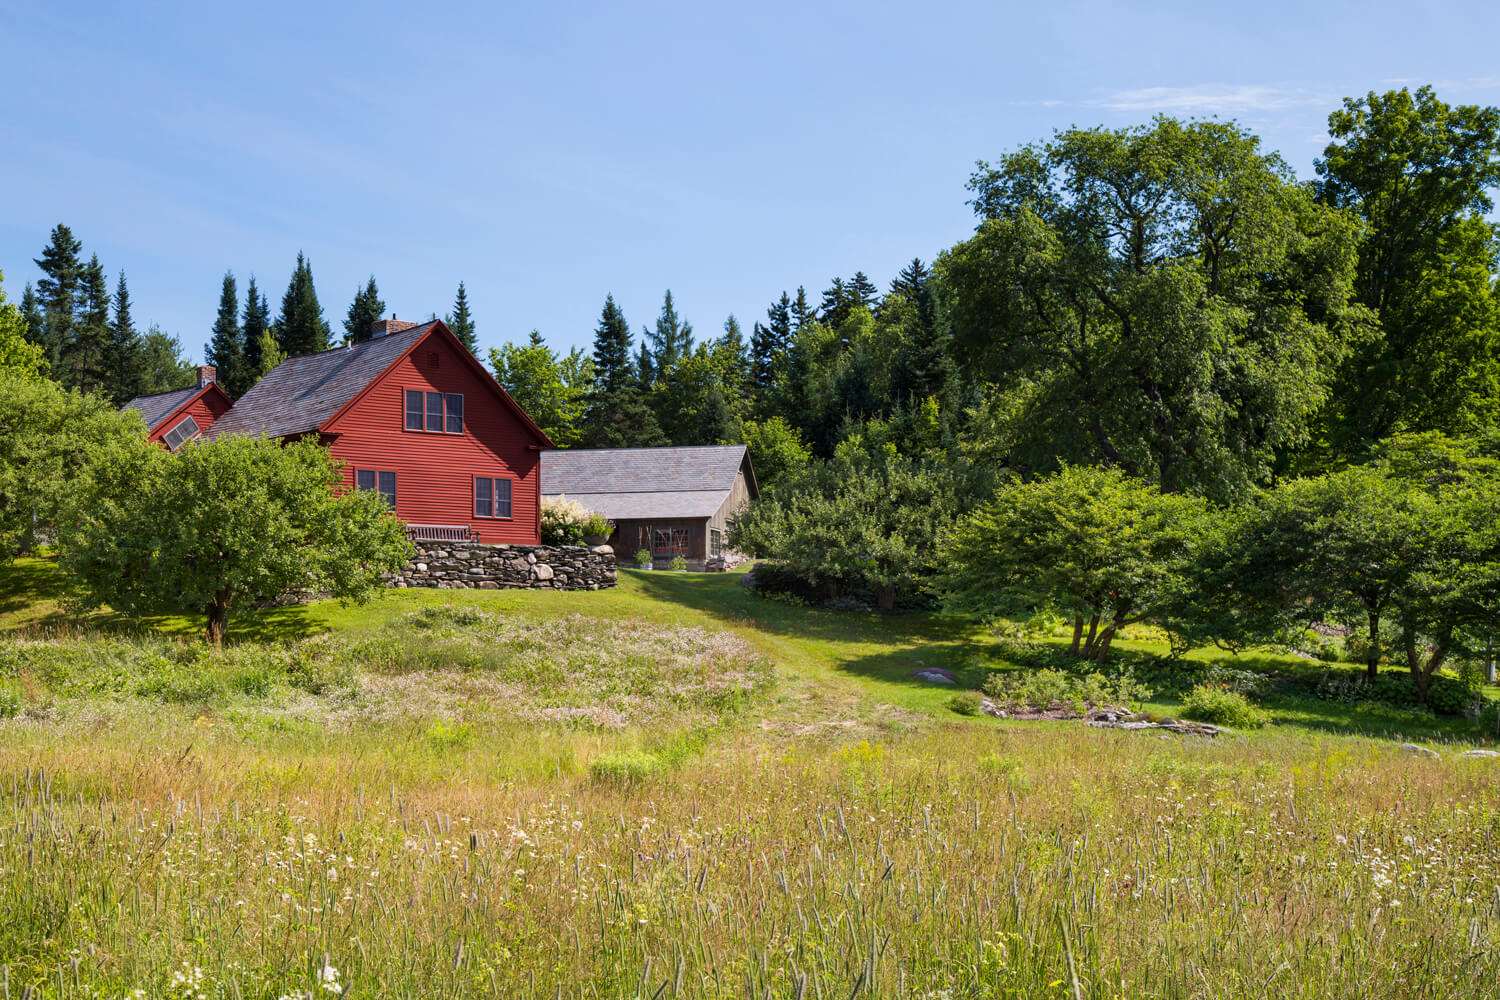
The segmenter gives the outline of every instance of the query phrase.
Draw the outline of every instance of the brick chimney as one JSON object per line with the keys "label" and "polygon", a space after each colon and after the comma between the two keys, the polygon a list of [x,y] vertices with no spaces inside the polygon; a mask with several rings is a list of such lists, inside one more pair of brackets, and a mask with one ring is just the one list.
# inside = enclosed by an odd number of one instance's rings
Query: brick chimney
{"label": "brick chimney", "polygon": [[216,381],[216,370],[215,366],[207,365],[197,366],[197,384],[198,388],[202,388]]}
{"label": "brick chimney", "polygon": [[389,334],[398,333],[412,328],[418,325],[418,323],[398,320],[393,313],[390,319],[383,319],[375,321],[372,326],[372,339],[379,338]]}

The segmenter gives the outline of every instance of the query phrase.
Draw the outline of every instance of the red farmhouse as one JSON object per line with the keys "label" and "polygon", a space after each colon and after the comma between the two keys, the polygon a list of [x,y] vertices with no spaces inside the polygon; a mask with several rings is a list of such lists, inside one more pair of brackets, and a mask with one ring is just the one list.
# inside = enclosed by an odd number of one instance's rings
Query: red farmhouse
{"label": "red farmhouse", "polygon": [[315,435],[345,467],[347,486],[380,491],[417,539],[539,544],[540,453],[551,441],[440,320],[416,325],[394,319],[377,321],[371,341],[288,359],[264,377],[211,427],[210,438],[226,434],[262,435],[289,440]]}
{"label": "red farmhouse", "polygon": [[149,440],[175,451],[183,444],[206,432],[232,405],[232,401],[216,382],[216,370],[212,365],[197,368],[198,378],[196,386],[134,398],[124,408],[139,411],[148,428]]}

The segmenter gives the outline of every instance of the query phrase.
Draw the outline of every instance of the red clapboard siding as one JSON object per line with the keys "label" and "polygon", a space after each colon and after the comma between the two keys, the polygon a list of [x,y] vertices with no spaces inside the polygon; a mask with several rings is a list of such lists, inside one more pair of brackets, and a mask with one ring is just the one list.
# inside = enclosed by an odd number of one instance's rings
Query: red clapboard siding
{"label": "red clapboard siding", "polygon": [[[540,452],[533,447],[538,441],[495,390],[445,338],[431,333],[321,430],[333,456],[345,463],[345,484],[352,488],[357,468],[397,473],[397,516],[411,524],[469,525],[485,543],[539,544]],[[464,432],[460,434],[404,430],[404,392],[408,389],[464,394]],[[511,519],[474,516],[473,480],[476,476],[513,479]]]}
{"label": "red clapboard siding", "polygon": [[160,423],[150,434],[148,440],[165,446],[164,439],[167,433],[179,424],[186,416],[192,416],[196,422],[200,432],[204,432],[221,416],[231,408],[231,401],[216,384],[210,383],[186,404]]}

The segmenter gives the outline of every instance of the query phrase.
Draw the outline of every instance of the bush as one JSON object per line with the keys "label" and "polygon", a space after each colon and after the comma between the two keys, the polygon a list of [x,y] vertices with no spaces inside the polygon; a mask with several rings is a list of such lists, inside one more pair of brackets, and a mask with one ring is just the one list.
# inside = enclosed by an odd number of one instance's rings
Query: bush
{"label": "bush", "polygon": [[685,571],[687,567],[685,558],[680,555],[676,555],[670,561],[669,566],[671,570],[678,571]]}
{"label": "bush", "polygon": [[576,501],[570,500],[564,495],[542,499],[540,514],[541,540],[546,545],[583,545],[586,535],[609,534],[612,526],[604,517]]}
{"label": "bush", "polygon": [[982,695],[977,692],[968,691],[954,693],[947,701],[947,707],[956,714],[967,716],[976,716],[980,714],[983,702]]}
{"label": "bush", "polygon": [[0,720],[12,718],[19,714],[21,709],[21,699],[18,692],[11,690],[0,690]]}
{"label": "bush", "polygon": [[602,755],[590,763],[590,775],[595,781],[631,784],[645,780],[662,770],[662,762],[656,755],[640,751],[630,751]]}
{"label": "bush", "polygon": [[1183,713],[1185,717],[1213,724],[1245,729],[1263,727],[1268,721],[1267,714],[1255,706],[1243,695],[1224,686],[1211,684],[1200,684],[1191,691],[1186,700]]}
{"label": "bush", "polygon": [[1134,707],[1154,693],[1140,684],[1129,669],[1117,671],[1111,676],[1095,671],[1080,677],[1059,669],[1045,668],[1031,671],[998,671],[990,673],[983,690],[997,701],[1013,708],[1032,708],[1045,710],[1057,705],[1069,707],[1080,715],[1088,708],[1108,705]]}
{"label": "bush", "polygon": [[653,562],[652,555],[649,550],[642,548],[635,553],[634,560],[636,566],[642,568],[651,566]]}

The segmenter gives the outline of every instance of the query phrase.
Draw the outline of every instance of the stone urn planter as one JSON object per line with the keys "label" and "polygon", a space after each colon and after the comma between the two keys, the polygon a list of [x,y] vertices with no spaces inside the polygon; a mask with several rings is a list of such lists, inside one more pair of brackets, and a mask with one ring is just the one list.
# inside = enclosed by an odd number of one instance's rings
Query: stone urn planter
{"label": "stone urn planter", "polygon": [[609,536],[605,534],[586,534],[583,539],[588,546],[599,546],[607,543]]}

